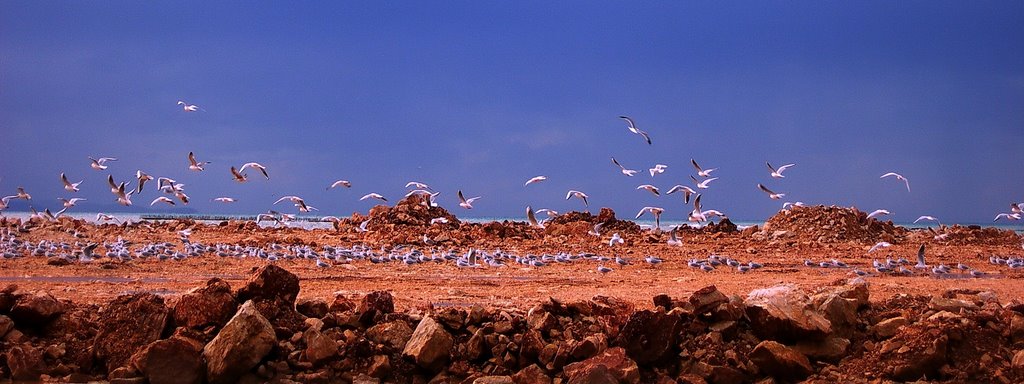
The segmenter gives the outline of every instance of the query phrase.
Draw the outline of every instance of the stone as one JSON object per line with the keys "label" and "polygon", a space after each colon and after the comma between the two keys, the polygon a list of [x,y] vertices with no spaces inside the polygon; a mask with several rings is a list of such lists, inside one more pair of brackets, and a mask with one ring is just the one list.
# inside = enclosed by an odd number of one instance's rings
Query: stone
{"label": "stone", "polygon": [[402,351],[413,334],[413,329],[404,321],[392,321],[385,323],[377,324],[367,330],[365,334],[367,339],[383,345],[388,349],[394,351]]}
{"label": "stone", "polygon": [[136,293],[138,294],[118,296],[99,312],[98,331],[93,343],[93,348],[95,356],[100,363],[104,363],[107,368],[107,373],[126,365],[133,354],[152,342],[158,340],[165,327],[170,316],[169,311],[161,297],[148,293]]}
{"label": "stone", "polygon": [[1014,355],[1012,359],[1012,363],[1011,363],[1013,367],[1019,369],[1024,368],[1024,349],[1017,351]]}
{"label": "stone", "polygon": [[419,366],[437,372],[448,361],[455,339],[436,321],[431,317],[427,316],[420,321],[406,345],[403,351],[404,356],[411,359]]}
{"label": "stone", "polygon": [[832,332],[832,327],[829,321],[820,314],[807,308],[808,304],[808,297],[789,286],[783,285],[770,288],[755,290],[750,293],[745,301],[747,316],[750,320],[751,327],[758,336],[763,339],[775,339],[783,341],[796,341],[808,338],[815,339],[821,339]]}
{"label": "stone", "polygon": [[5,354],[7,366],[9,369],[10,378],[16,381],[40,381],[40,375],[42,374],[43,360],[42,352],[28,345],[16,346],[9,349]]}
{"label": "stone", "polygon": [[844,298],[838,295],[831,295],[824,300],[818,307],[818,311],[824,315],[829,321],[834,331],[835,330],[851,331],[856,324],[858,319],[858,302],[854,299],[850,299]]}
{"label": "stone", "polygon": [[515,384],[551,384],[552,380],[544,371],[541,367],[535,364],[532,364],[520,370],[512,376],[512,379]]}
{"label": "stone", "polygon": [[15,322],[24,326],[40,326],[56,317],[64,311],[64,306],[55,298],[47,292],[40,291],[32,294],[28,294],[18,295],[10,312],[10,316]]}
{"label": "stone", "polygon": [[371,324],[377,321],[378,317],[394,312],[393,296],[387,291],[375,291],[365,295],[356,310],[360,315],[360,321],[365,324]]}
{"label": "stone", "polygon": [[56,266],[64,266],[71,265],[72,261],[66,257],[56,256],[52,256],[47,258],[46,263],[47,265]]}
{"label": "stone", "polygon": [[619,384],[619,380],[615,377],[605,365],[598,365],[588,367],[577,372],[574,376],[570,376],[567,382],[569,384]]}
{"label": "stone", "polygon": [[558,321],[557,317],[548,312],[541,310],[534,310],[540,308],[538,307],[531,310],[527,316],[527,325],[532,329],[543,332],[547,331],[558,325]]}
{"label": "stone", "polygon": [[914,381],[926,375],[931,378],[946,362],[947,357],[946,353],[949,341],[948,335],[919,335],[915,337],[917,344],[906,349],[912,353],[899,353],[887,355],[889,364],[893,366],[892,377],[900,381]]}
{"label": "stone", "polygon": [[588,336],[574,346],[570,354],[574,359],[586,359],[604,351],[607,347],[607,337],[603,333],[599,333]]}
{"label": "stone", "polygon": [[836,363],[846,356],[846,352],[851,343],[849,339],[834,336],[830,336],[822,340],[810,340],[802,341],[792,347],[796,351],[814,360]]}
{"label": "stone", "polygon": [[338,355],[338,344],[332,339],[322,334],[319,330],[313,329],[308,329],[304,334],[304,338],[307,346],[305,350],[306,359],[311,363],[316,364],[329,359]]}
{"label": "stone", "polygon": [[3,290],[0,290],[0,313],[7,313],[14,304],[17,298],[16,292],[18,291],[17,285],[11,284],[6,286]]}
{"label": "stone", "polygon": [[870,328],[870,332],[880,338],[885,339],[889,338],[895,335],[900,327],[907,325],[910,321],[905,317],[900,316],[887,319],[879,322]]}
{"label": "stone", "polygon": [[364,374],[361,374],[353,378],[352,384],[380,384],[380,379],[373,377],[368,376]]}
{"label": "stone", "polygon": [[181,296],[175,305],[173,311],[174,322],[178,326],[193,328],[197,329],[209,326],[222,327],[237,311],[238,304],[232,295],[230,285],[226,282],[218,278],[213,278],[207,282],[206,286],[190,290]]}
{"label": "stone", "polygon": [[712,366],[707,377],[708,381],[715,384],[741,384],[748,381],[745,375],[737,369],[726,366]]}
{"label": "stone", "polygon": [[329,306],[329,312],[345,312],[353,310],[356,308],[356,304],[342,294],[337,294],[334,299]]}
{"label": "stone", "polygon": [[391,372],[391,366],[389,357],[385,355],[375,355],[372,359],[367,373],[371,376],[377,378],[384,378],[388,376]]}
{"label": "stone", "polygon": [[202,383],[205,376],[205,371],[201,354],[202,346],[195,341],[179,338],[171,338],[153,342],[132,356],[131,362],[144,376],[152,384],[177,384]]}
{"label": "stone", "polygon": [[307,298],[305,299],[299,299],[296,303],[296,310],[301,314],[307,317],[320,319],[327,315],[330,309],[328,305],[324,300],[318,299],[311,299]]}
{"label": "stone", "polygon": [[280,267],[273,264],[267,264],[256,271],[249,279],[244,286],[239,289],[237,293],[239,303],[250,300],[259,301],[273,301],[276,299],[280,299],[290,307],[293,307],[300,289],[299,284],[299,278],[292,273]]}
{"label": "stone", "polygon": [[660,360],[670,355],[672,348],[676,343],[676,337],[682,318],[660,311],[643,310],[634,312],[622,327],[617,340],[619,345],[623,347],[628,355],[639,364],[650,364]]}
{"label": "stone", "polygon": [[202,353],[207,363],[206,377],[209,384],[230,383],[237,381],[242,375],[254,367],[269,353],[276,342],[274,330],[269,321],[259,313],[252,301],[248,301],[243,304],[235,315],[221,330],[213,340],[205,346]]}
{"label": "stone", "polygon": [[0,315],[0,339],[2,339],[8,332],[14,328],[14,323],[12,319],[8,316]]}
{"label": "stone", "polygon": [[800,353],[780,343],[770,340],[765,340],[760,343],[748,354],[748,358],[763,372],[778,378],[798,381],[804,379],[813,372],[813,370],[807,357]]}
{"label": "stone", "polygon": [[629,358],[623,348],[619,347],[606,349],[603,353],[580,362],[573,363],[565,366],[563,370],[564,376],[568,378],[570,383],[575,382],[583,383],[588,381],[574,381],[581,377],[588,377],[593,370],[600,366],[605,367],[611,375],[617,382],[628,383],[638,383],[640,379],[639,368],[635,361]]}
{"label": "stone", "polygon": [[716,308],[720,305],[729,302],[729,298],[724,294],[722,292],[718,291],[716,286],[712,285],[699,289],[690,296],[689,301],[694,306],[694,314],[704,314]]}
{"label": "stone", "polygon": [[478,328],[466,343],[466,356],[468,360],[476,360],[482,357],[485,350],[486,350],[485,333],[484,328]]}
{"label": "stone", "polygon": [[1018,341],[1024,339],[1024,315],[1016,312],[1011,312],[1009,331],[1010,338],[1014,341]]}
{"label": "stone", "polygon": [[946,311],[954,313],[958,313],[962,310],[973,310],[978,308],[974,303],[957,299],[946,298],[939,296],[933,296],[929,303],[929,308],[938,311]]}
{"label": "stone", "polygon": [[475,384],[515,384],[511,376],[484,376],[476,379],[471,383]]}

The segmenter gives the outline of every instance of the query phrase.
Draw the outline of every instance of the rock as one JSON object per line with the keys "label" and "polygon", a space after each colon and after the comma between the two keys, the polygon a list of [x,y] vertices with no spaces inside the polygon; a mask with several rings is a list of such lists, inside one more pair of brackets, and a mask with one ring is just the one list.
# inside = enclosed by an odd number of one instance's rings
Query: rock
{"label": "rock", "polygon": [[318,299],[310,299],[299,299],[296,304],[296,310],[301,314],[307,317],[321,319],[328,313],[330,308],[324,300]]}
{"label": "rock", "polygon": [[28,345],[16,346],[9,349],[5,354],[6,360],[6,364],[10,371],[10,378],[16,381],[39,381],[42,373],[43,363],[42,352]]}
{"label": "rock", "polygon": [[583,370],[578,371],[574,376],[570,376],[567,382],[569,384],[619,384],[619,380],[615,377],[605,365],[596,365]]}
{"label": "rock", "polygon": [[1015,312],[1011,312],[1011,317],[1010,321],[1009,332],[1010,338],[1014,341],[1018,341],[1024,338],[1024,315]]}
{"label": "rock", "polygon": [[244,286],[237,291],[238,301],[243,302],[250,300],[259,301],[273,301],[278,298],[287,303],[289,307],[293,307],[296,299],[300,290],[298,277],[290,272],[273,264],[267,264],[257,270],[255,274],[251,276]]}
{"label": "rock", "polygon": [[388,356],[382,355],[375,355],[372,359],[368,370],[368,374],[373,377],[378,378],[384,378],[388,376],[391,372],[391,367],[390,360]]}
{"label": "rock", "polygon": [[368,376],[364,374],[361,374],[353,378],[352,384],[380,384],[380,379]]}
{"label": "rock", "polygon": [[675,337],[678,333],[681,320],[680,316],[674,316],[661,311],[652,311],[644,310],[635,312],[631,315],[622,328],[617,339],[619,345],[623,347],[628,355],[639,364],[650,364],[669,356],[672,348],[676,343]]}
{"label": "rock", "polygon": [[1014,355],[1012,359],[1012,366],[1015,368],[1019,369],[1024,368],[1024,349],[1017,351]]}
{"label": "rock", "polygon": [[813,370],[808,359],[802,354],[777,342],[769,340],[765,340],[760,343],[749,353],[748,358],[762,371],[775,377],[791,380],[801,380],[805,378],[813,372]]}
{"label": "rock", "polygon": [[737,369],[726,366],[712,366],[708,375],[707,378],[709,382],[717,384],[741,384],[748,381],[745,375]]}
{"label": "rock", "polygon": [[900,316],[884,320],[876,324],[870,328],[870,332],[883,339],[891,337],[895,335],[900,327],[907,325],[910,321],[905,317]]}
{"label": "rock", "polygon": [[746,313],[756,334],[763,339],[774,339],[786,341],[792,341],[801,340],[806,338],[821,339],[832,332],[832,327],[828,320],[816,312],[807,309],[808,300],[806,296],[790,287],[784,285],[765,289],[753,290],[746,300]]}
{"label": "rock", "polygon": [[515,384],[511,376],[485,376],[476,379],[471,383],[475,384]]}
{"label": "rock", "polygon": [[252,301],[246,301],[235,315],[221,330],[213,340],[205,346],[202,353],[207,363],[206,377],[209,383],[214,384],[235,382],[240,376],[254,367],[270,352],[276,341],[274,330],[269,321],[259,313]]}
{"label": "rock", "polygon": [[14,324],[11,318],[7,317],[9,316],[0,315],[0,339],[2,339],[10,330],[14,328]]}
{"label": "rock", "polygon": [[394,351],[402,351],[413,334],[413,329],[409,327],[405,321],[393,321],[390,322],[378,324],[370,328],[366,331],[366,338],[372,341],[383,345],[387,348]]}
{"label": "rock", "polygon": [[356,304],[343,295],[338,294],[328,308],[330,312],[344,312],[352,310],[356,308]]}
{"label": "rock", "polygon": [[831,325],[834,330],[838,330],[851,331],[856,324],[858,319],[857,309],[859,305],[857,300],[844,298],[838,295],[829,295],[818,307],[818,311],[824,315]]}
{"label": "rock", "polygon": [[98,324],[99,328],[93,343],[93,348],[95,356],[100,363],[105,363],[108,373],[127,364],[132,355],[147,345],[159,339],[169,317],[169,311],[161,297],[148,293],[139,293],[135,294],[119,296],[108,304],[99,314]]}
{"label": "rock", "polygon": [[837,362],[846,356],[846,351],[851,343],[849,339],[834,336],[830,336],[822,340],[813,340],[803,341],[791,347],[796,351],[806,356],[811,359],[833,363]]}
{"label": "rock", "polygon": [[944,335],[924,340],[925,348],[906,348],[910,353],[905,353],[901,354],[897,351],[898,357],[889,360],[893,367],[893,379],[904,381],[911,381],[916,380],[925,375],[931,377],[946,363],[946,354],[949,338]]}
{"label": "rock", "polygon": [[40,326],[54,318],[65,311],[63,305],[55,298],[47,292],[40,291],[32,294],[19,295],[16,300],[10,312],[10,317],[17,323],[27,326]]}
{"label": "rock", "polygon": [[466,343],[466,358],[469,360],[476,360],[483,357],[483,352],[486,350],[485,333],[483,328],[478,328]]}
{"label": "rock", "polygon": [[978,308],[974,303],[962,300],[946,298],[939,296],[933,296],[929,304],[929,308],[938,311],[946,311],[954,313],[958,313],[962,310],[973,310]]}
{"label": "rock", "polygon": [[535,364],[531,364],[518,372],[512,376],[513,382],[516,384],[551,384],[552,380],[544,371],[542,368]]}
{"label": "rock", "polygon": [[577,343],[570,353],[571,356],[576,359],[586,359],[604,351],[607,347],[607,337],[602,332],[585,337],[581,342]]}
{"label": "rock", "polygon": [[403,355],[411,359],[419,366],[434,371],[439,370],[447,361],[454,343],[452,336],[436,321],[432,317],[427,316],[420,321],[404,348]]}
{"label": "rock", "polygon": [[694,306],[694,314],[704,314],[716,308],[720,305],[729,302],[728,297],[716,289],[716,286],[712,285],[699,289],[690,296],[689,301]]}
{"label": "rock", "polygon": [[212,278],[205,287],[193,289],[183,294],[173,308],[173,317],[176,325],[197,329],[209,326],[221,327],[235,314],[238,304],[232,295],[230,285],[226,282],[218,278]]}
{"label": "rock", "polygon": [[638,383],[640,379],[639,368],[635,362],[627,356],[624,349],[620,347],[606,349],[603,353],[583,361],[570,364],[564,367],[563,372],[565,377],[569,378],[570,383],[576,382],[583,383],[590,381],[579,381],[579,377],[590,377],[592,371],[601,367],[605,367],[611,375],[617,382],[628,383]]}
{"label": "rock", "polygon": [[46,263],[47,265],[56,266],[64,266],[71,265],[72,261],[65,257],[57,256],[52,256],[47,258]]}
{"label": "rock", "polygon": [[0,313],[7,313],[14,304],[17,298],[15,293],[18,289],[17,285],[10,284],[0,291]]}
{"label": "rock", "polygon": [[202,346],[194,341],[180,338],[172,338],[154,341],[132,356],[131,362],[146,378],[150,384],[165,384],[178,383],[183,384],[203,382],[205,374],[201,352]]}
{"label": "rock", "polygon": [[377,321],[378,316],[382,316],[394,312],[393,296],[387,291],[374,291],[366,295],[360,303],[356,310],[360,315],[360,321],[366,324],[371,324]]}
{"label": "rock", "polygon": [[307,346],[305,350],[305,354],[308,361],[317,364],[323,361],[338,355],[338,344],[332,339],[323,335],[319,330],[313,329],[308,329],[304,334],[304,338]]}
{"label": "rock", "polygon": [[544,311],[538,307],[534,307],[527,315],[527,325],[532,329],[543,332],[547,331],[558,325],[557,317],[548,312]]}

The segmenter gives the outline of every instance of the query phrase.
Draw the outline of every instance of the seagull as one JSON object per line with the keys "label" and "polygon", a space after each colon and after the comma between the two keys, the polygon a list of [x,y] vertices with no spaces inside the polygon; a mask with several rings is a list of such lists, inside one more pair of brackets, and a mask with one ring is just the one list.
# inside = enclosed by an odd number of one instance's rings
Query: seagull
{"label": "seagull", "polygon": [[648,134],[643,131],[638,129],[632,119],[626,116],[619,116],[620,119],[624,119],[628,124],[628,128],[632,133],[640,135],[644,138],[646,142],[650,145],[652,144],[651,140]]}
{"label": "seagull", "polygon": [[646,190],[652,193],[656,196],[660,196],[660,193],[658,188],[652,185],[648,184],[643,184],[645,185],[641,185],[636,188],[637,190],[642,189]]}
{"label": "seagull", "polygon": [[666,192],[666,195],[672,194],[676,192],[680,192],[680,191],[684,193],[684,204],[688,204],[691,196],[692,195],[697,193],[691,188],[687,186],[681,185],[675,185]]}
{"label": "seagull", "polygon": [[606,267],[602,265],[599,265],[596,270],[601,273],[604,274],[608,273],[613,271],[613,269]]}
{"label": "seagull", "polygon": [[1024,203],[1011,203],[1010,205],[1011,209],[1011,213],[1018,213],[1016,214],[1024,213]]}
{"label": "seagull", "polygon": [[31,200],[32,199],[31,195],[30,195],[26,192],[25,191],[23,187],[18,187],[17,189],[17,193],[15,196],[15,198],[27,200]]}
{"label": "seagull", "polygon": [[890,247],[891,245],[890,243],[882,241],[877,243],[869,249],[868,253],[871,253],[879,249]]}
{"label": "seagull", "polygon": [[9,204],[9,201],[15,198],[15,196],[5,196],[7,197],[0,198],[0,211],[7,209]]}
{"label": "seagull", "polygon": [[552,218],[558,216],[559,214],[558,212],[550,209],[544,208],[543,209],[539,209],[535,212],[538,214],[545,213],[548,217]]}
{"label": "seagull", "polygon": [[107,182],[110,187],[111,193],[112,193],[116,195],[121,188],[121,186],[116,183],[113,178],[113,176],[108,174]]}
{"label": "seagull", "polygon": [[194,112],[200,109],[197,105],[192,104],[192,105],[186,103],[186,102],[179,100],[176,105],[182,105],[183,107],[183,111],[188,112]]}
{"label": "seagull", "polygon": [[381,195],[376,193],[370,193],[363,196],[358,200],[362,201],[371,198],[380,200],[385,202],[389,201]]}
{"label": "seagull", "polygon": [[917,255],[917,263],[914,268],[920,269],[924,269],[928,267],[925,261],[925,244],[922,244],[919,249]]}
{"label": "seagull", "polygon": [[930,227],[927,227],[928,231],[933,235],[933,239],[937,241],[943,241],[947,239],[949,235],[948,233],[939,233]]}
{"label": "seagull", "polygon": [[910,191],[909,181],[903,176],[897,173],[893,172],[889,172],[889,173],[884,174],[879,178],[886,178],[884,177],[894,176],[898,179],[904,181],[905,185],[909,193]]}
{"label": "seagull", "polygon": [[890,215],[890,212],[884,209],[879,209],[874,211],[867,215],[867,218],[870,219],[879,216],[886,215]]}
{"label": "seagull", "polygon": [[1020,220],[1022,215],[1019,213],[1014,213],[1010,214],[1004,213],[999,213],[992,222],[998,221],[1001,218],[1005,218],[1008,220]]}
{"label": "seagull", "polygon": [[759,183],[757,185],[759,189],[768,194],[769,198],[774,200],[778,200],[785,196],[785,194],[783,193],[776,193],[770,190],[763,185]]}
{"label": "seagull", "polygon": [[117,202],[124,206],[131,206],[132,204],[131,197],[135,190],[125,192],[125,184],[122,182],[115,193],[117,197]]}
{"label": "seagull", "polygon": [[58,198],[58,200],[62,201],[63,206],[66,210],[66,208],[70,208],[76,205],[77,202],[87,200],[84,198],[74,198],[70,199]]}
{"label": "seagull", "polygon": [[596,237],[600,237],[601,236],[600,231],[604,224],[605,223],[598,223],[593,226],[591,230],[588,231],[588,234]]}
{"label": "seagull", "polygon": [[189,169],[193,171],[204,171],[204,165],[212,163],[208,161],[204,162],[198,162],[195,157],[194,153],[190,151],[188,155],[189,163],[190,161]]}
{"label": "seagull", "polygon": [[538,222],[535,216],[534,212],[530,206],[527,206],[527,210],[526,211],[528,220],[530,224],[530,226],[543,228],[543,225]]}
{"label": "seagull", "polygon": [[924,215],[916,219],[913,223],[915,224],[923,220],[934,221],[940,224],[941,226],[941,222],[936,218],[932,216]]}
{"label": "seagull", "polygon": [[798,201],[796,202],[784,202],[783,205],[783,209],[794,207],[805,207],[805,203]]}
{"label": "seagull", "polygon": [[311,210],[317,210],[315,207],[309,206],[305,203],[303,199],[297,196],[290,195],[288,196],[284,196],[278,199],[274,204],[275,205],[282,201],[287,200],[291,201],[300,211],[305,213]]}
{"label": "seagull", "polygon": [[419,182],[413,181],[409,181],[404,187],[408,188],[412,187],[416,189],[427,190],[432,190],[427,184]]}
{"label": "seagull", "polygon": [[230,169],[231,172],[234,180],[240,183],[246,182],[247,180],[247,175],[242,174],[233,166],[231,166]]}
{"label": "seagull", "polygon": [[688,216],[688,220],[692,222],[702,222],[707,221],[707,217],[701,210],[702,207],[700,201],[701,196],[699,193],[694,200],[694,209]]}
{"label": "seagull", "polygon": [[657,174],[659,174],[664,173],[668,166],[663,164],[656,164],[653,168],[649,168],[649,171],[651,175],[651,177],[653,177]]}
{"label": "seagull", "polygon": [[766,162],[767,166],[771,172],[771,177],[776,178],[784,178],[785,176],[781,174],[787,169],[795,165],[796,164],[787,164],[782,166],[777,169],[773,167],[770,163]]}
{"label": "seagull", "polygon": [[137,188],[136,193],[141,193],[143,187],[146,182],[154,179],[153,177],[138,169],[136,173],[136,178],[139,184]]}
{"label": "seagull", "polygon": [[236,199],[229,197],[217,197],[219,198],[215,198],[212,200],[216,202],[227,203],[233,203],[237,201]]}
{"label": "seagull", "polygon": [[349,181],[345,180],[338,180],[334,182],[326,189],[328,190],[341,186],[347,188],[351,188],[351,184]]}
{"label": "seagull", "polygon": [[175,202],[169,198],[164,196],[160,196],[155,199],[151,202],[150,206],[152,206],[159,202],[167,203],[167,204],[171,205],[175,205]]}
{"label": "seagull", "polygon": [[535,176],[525,182],[524,187],[529,185],[532,184],[547,180],[547,176]]}
{"label": "seagull", "polygon": [[698,176],[705,177],[705,178],[710,177],[711,172],[712,172],[718,169],[719,168],[712,168],[705,170],[701,168],[695,160],[691,158],[691,163],[698,172]]}
{"label": "seagull", "polygon": [[99,222],[112,221],[118,222],[119,220],[115,217],[111,215],[107,214],[100,212],[102,213],[97,213],[95,221]]}
{"label": "seagull", "polygon": [[466,209],[471,209],[473,208],[472,203],[476,200],[480,198],[480,196],[475,197],[467,199],[464,196],[461,190],[459,190],[457,194],[460,201],[459,206]]}
{"label": "seagull", "polygon": [[660,229],[660,217],[664,210],[664,208],[647,206],[642,208],[638,213],[634,219],[639,219],[645,212],[649,212],[655,217],[656,227]]}
{"label": "seagull", "polygon": [[103,157],[97,159],[91,158],[93,157],[88,157],[91,161],[90,167],[96,170],[104,170],[109,167],[104,164],[108,161],[117,161],[117,158]]}
{"label": "seagull", "polygon": [[708,189],[709,187],[709,183],[713,181],[718,179],[718,177],[709,178],[702,181],[698,181],[696,178],[691,175],[691,179],[696,183],[696,187],[699,189]]}
{"label": "seagull", "polygon": [[623,166],[613,157],[611,159],[614,164],[620,168],[622,173],[627,176],[633,177],[635,174],[639,172],[636,170],[627,169]]}
{"label": "seagull", "polygon": [[566,196],[566,200],[570,199],[571,197],[575,197],[581,199],[588,208],[589,204],[587,200],[588,196],[584,193],[580,191],[573,190],[569,190]]}
{"label": "seagull", "polygon": [[60,176],[62,181],[64,185],[64,189],[69,192],[79,192],[79,186],[84,180],[76,183],[72,183],[67,179],[66,174],[62,172]]}
{"label": "seagull", "polygon": [[435,218],[431,219],[430,224],[432,225],[438,223],[446,224],[450,221],[447,218],[443,217],[437,217],[439,218]]}
{"label": "seagull", "polygon": [[683,245],[682,241],[678,238],[677,233],[677,228],[675,227],[670,231],[669,238],[667,241],[667,245],[672,246],[681,246]]}
{"label": "seagull", "polygon": [[239,172],[243,172],[247,168],[255,168],[259,170],[268,180],[270,179],[265,166],[255,162],[244,163],[238,171]]}
{"label": "seagull", "polygon": [[616,244],[623,244],[624,240],[618,233],[614,233],[610,239],[609,242],[609,246],[611,247],[615,245]]}

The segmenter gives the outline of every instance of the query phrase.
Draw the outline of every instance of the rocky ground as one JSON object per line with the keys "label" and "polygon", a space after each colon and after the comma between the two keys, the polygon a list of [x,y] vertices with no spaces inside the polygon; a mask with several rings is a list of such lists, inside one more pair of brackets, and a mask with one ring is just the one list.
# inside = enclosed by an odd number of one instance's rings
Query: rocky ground
{"label": "rocky ground", "polygon": [[[333,230],[261,228],[248,221],[205,225],[190,221],[95,225],[73,220],[23,222],[0,218],[0,226],[29,241],[111,242],[120,237],[136,242],[177,242],[178,231],[191,230],[193,242],[255,245],[284,244],[390,247],[400,245],[425,248],[423,234],[443,249],[507,249],[517,253],[588,252],[629,258],[632,264],[601,275],[590,262],[556,263],[542,267],[459,268],[452,264],[374,264],[363,260],[318,267],[308,260],[282,260],[269,266],[266,260],[204,257],[175,261],[140,260],[53,265],[44,257],[0,258],[0,281],[10,285],[0,295],[0,377],[21,380],[151,382],[564,382],[863,382],[867,381],[1024,382],[1024,289],[1019,288],[1023,271],[987,263],[991,256],[1021,256],[1021,237],[1011,231],[955,226],[931,232],[904,229],[849,208],[811,207],[779,212],[761,228],[738,229],[727,221],[701,229],[682,229],[683,247],[666,246],[667,234],[645,231],[609,211],[563,214],[540,229],[523,223],[464,224],[444,210],[406,201],[341,220]],[[943,276],[918,271],[908,276],[880,273],[856,276],[853,269],[870,271],[872,259],[914,257],[920,244],[927,244],[929,265],[965,263],[986,273],[978,279],[957,271]],[[687,266],[687,260],[713,254],[764,264],[764,268],[741,273],[729,267],[705,272]],[[805,268],[803,260],[844,260],[850,268]],[[606,240],[620,232],[626,243],[610,249]],[[596,223],[604,223],[602,239],[586,234]],[[894,245],[869,255],[867,250],[880,240]],[[640,261],[649,254],[666,260],[656,267]],[[368,233],[356,229],[367,219]],[[449,222],[429,224],[437,216]]]}

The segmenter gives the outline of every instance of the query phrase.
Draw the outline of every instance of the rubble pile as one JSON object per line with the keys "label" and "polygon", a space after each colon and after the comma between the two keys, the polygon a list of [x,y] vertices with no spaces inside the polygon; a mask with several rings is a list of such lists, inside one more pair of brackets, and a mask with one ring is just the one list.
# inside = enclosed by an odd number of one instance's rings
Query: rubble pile
{"label": "rubble pile", "polygon": [[770,238],[789,237],[796,237],[821,243],[854,242],[869,244],[884,241],[894,244],[902,242],[905,238],[908,232],[905,228],[894,225],[891,221],[880,221],[874,218],[868,219],[866,213],[854,208],[850,208],[831,206],[810,206],[806,207],[793,207],[787,210],[782,210],[767,220],[762,231],[762,235]]}

